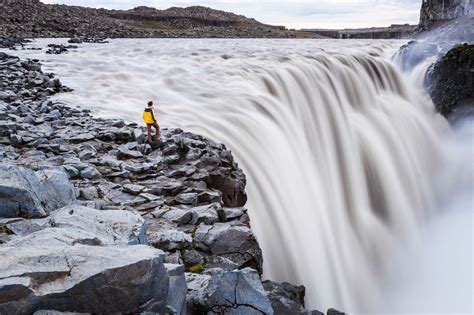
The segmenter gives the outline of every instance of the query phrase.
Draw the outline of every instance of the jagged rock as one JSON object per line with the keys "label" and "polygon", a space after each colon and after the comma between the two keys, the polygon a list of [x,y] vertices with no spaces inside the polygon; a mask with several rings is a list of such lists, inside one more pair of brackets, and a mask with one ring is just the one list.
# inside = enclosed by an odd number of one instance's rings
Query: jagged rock
{"label": "jagged rock", "polygon": [[441,0],[425,0],[422,2],[422,6],[420,14],[420,27],[426,29],[427,29],[434,23],[442,21],[452,20],[463,16],[467,16],[472,9],[472,5],[470,0],[452,0],[448,2]]}
{"label": "jagged rock", "polygon": [[101,177],[101,173],[94,167],[92,166],[88,166],[80,171],[80,177],[87,179],[97,179]]}
{"label": "jagged rock", "polygon": [[169,286],[168,295],[166,300],[166,304],[170,312],[177,314],[184,314],[186,310],[186,306],[187,284],[185,274],[185,270],[183,265],[169,264],[164,264],[169,278]]}
{"label": "jagged rock", "polygon": [[[94,244],[103,246],[108,245],[124,245],[147,244],[146,232],[144,219],[139,215],[129,211],[111,210],[100,210],[79,206],[68,206],[51,213],[48,218],[32,220],[16,220],[5,224],[8,229],[18,236],[25,236],[47,228],[59,228],[68,229],[72,231],[82,231],[79,237],[87,236]],[[79,239],[74,242],[84,243]]]}
{"label": "jagged rock", "polygon": [[225,207],[240,207],[244,206],[247,200],[247,196],[245,192],[245,178],[241,179],[233,178],[229,175],[218,173],[210,176],[210,182],[209,187],[218,190],[222,192],[222,200]]}
{"label": "jagged rock", "polygon": [[237,264],[239,268],[250,267],[255,268],[260,274],[262,270],[263,259],[261,250],[251,230],[247,226],[233,225],[226,223],[216,223],[213,225],[200,224],[195,233],[195,241],[196,247],[213,255],[220,256],[227,258]]}
{"label": "jagged rock", "polygon": [[274,312],[260,281],[259,275],[256,271],[246,267],[244,270],[224,272],[223,270],[214,270],[213,275],[206,275],[186,274],[188,285],[187,307],[190,314],[202,313],[213,314],[273,314]]}
{"label": "jagged rock", "polygon": [[11,165],[0,165],[0,202],[10,209],[15,209],[22,215],[34,217],[43,217],[49,212],[63,206],[74,203],[76,201],[74,189],[69,182],[66,174],[58,171],[43,171],[39,173],[39,177],[31,170]]}
{"label": "jagged rock", "polygon": [[176,202],[187,205],[193,205],[197,204],[198,198],[198,193],[181,193],[175,197]]}
{"label": "jagged rock", "polygon": [[70,246],[53,239],[46,238],[35,244],[24,244],[19,251],[17,246],[11,246],[7,243],[0,247],[0,255],[10,258],[0,260],[0,313],[8,314],[31,313],[41,309],[94,313],[135,312],[140,312],[143,305],[152,301],[156,304],[156,308],[163,307],[168,291],[168,277],[162,261],[162,252],[143,245],[120,247],[106,247],[77,244]]}
{"label": "jagged rock", "polygon": [[191,237],[187,234],[181,231],[173,229],[167,229],[163,227],[156,227],[148,225],[147,232],[147,237],[150,245],[154,246],[154,247],[168,251],[173,251],[177,249],[181,249],[190,248],[193,241]]}
{"label": "jagged rock", "polygon": [[304,286],[295,286],[288,283],[278,283],[271,281],[263,281],[262,283],[263,287],[267,293],[267,297],[268,297],[276,314],[302,314],[306,312],[304,306],[304,302],[305,290]]}
{"label": "jagged rock", "polygon": [[41,194],[43,202],[43,206],[48,210],[57,209],[76,203],[76,191],[73,185],[69,181],[68,174],[64,171],[60,169],[55,170],[44,170],[36,172],[36,174],[39,179],[41,187]]}
{"label": "jagged rock", "polygon": [[132,159],[144,157],[142,153],[138,151],[130,150],[124,146],[120,146],[118,149],[118,152],[117,157],[120,159]]}
{"label": "jagged rock", "polygon": [[430,68],[425,84],[428,86],[430,94],[439,112],[454,121],[461,118],[474,115],[474,45],[465,44],[456,47],[451,50]]}

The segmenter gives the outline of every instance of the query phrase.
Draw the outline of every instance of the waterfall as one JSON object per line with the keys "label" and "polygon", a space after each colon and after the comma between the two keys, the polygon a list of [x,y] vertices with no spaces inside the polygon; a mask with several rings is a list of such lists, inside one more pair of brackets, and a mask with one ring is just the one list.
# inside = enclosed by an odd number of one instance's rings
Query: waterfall
{"label": "waterfall", "polygon": [[[408,242],[416,241],[418,232],[431,215],[432,204],[436,201],[433,184],[435,174],[444,158],[441,148],[441,139],[447,128],[445,120],[435,113],[434,106],[416,82],[421,76],[410,77],[399,70],[385,55],[386,50],[397,49],[403,42],[359,41],[169,40],[116,40],[107,45],[94,45],[66,55],[46,57],[45,70],[55,72],[74,92],[57,96],[68,103],[93,108],[99,114],[123,117],[131,121],[139,121],[143,104],[150,99],[156,100],[160,123],[165,127],[179,127],[227,144],[247,176],[248,207],[252,227],[263,250],[265,278],[306,285],[306,306],[317,309],[336,307],[352,313],[373,311],[374,305],[384,300],[384,281],[393,263],[393,254]],[[38,52],[23,51],[31,57]]]}
{"label": "waterfall", "polygon": [[380,58],[363,55],[319,55],[300,61],[288,62],[272,69],[265,69],[245,74],[250,95],[216,106],[202,104],[183,119],[180,113],[176,123],[190,118],[193,122],[184,125],[225,143],[230,146],[247,175],[251,223],[263,250],[265,277],[276,280],[306,285],[308,306],[316,308],[336,306],[342,309],[366,311],[365,307],[382,298],[380,280],[395,248],[402,238],[417,232],[429,214],[428,210],[432,201],[432,177],[442,158],[440,151],[440,132],[443,128],[443,120],[436,114],[430,101],[390,63]]}

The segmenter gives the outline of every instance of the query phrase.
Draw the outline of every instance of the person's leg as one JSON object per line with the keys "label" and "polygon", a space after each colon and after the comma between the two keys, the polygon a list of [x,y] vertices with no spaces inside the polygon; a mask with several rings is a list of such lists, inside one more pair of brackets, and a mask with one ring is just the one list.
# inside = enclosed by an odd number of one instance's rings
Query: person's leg
{"label": "person's leg", "polygon": [[148,136],[148,143],[151,144],[152,144],[152,126],[151,124],[147,124]]}
{"label": "person's leg", "polygon": [[154,126],[156,130],[156,133],[155,138],[157,142],[160,140],[160,128],[159,126],[155,121]]}

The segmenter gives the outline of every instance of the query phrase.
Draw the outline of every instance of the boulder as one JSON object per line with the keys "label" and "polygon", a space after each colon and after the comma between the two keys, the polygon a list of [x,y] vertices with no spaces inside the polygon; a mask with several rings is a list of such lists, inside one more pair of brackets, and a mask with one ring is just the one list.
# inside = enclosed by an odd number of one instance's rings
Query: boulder
{"label": "boulder", "polygon": [[431,67],[428,73],[425,83],[428,87],[431,96],[435,105],[439,112],[453,121],[469,115],[474,116],[474,45],[463,44],[451,50]]}
{"label": "boulder", "polygon": [[11,216],[15,213],[29,217],[42,217],[54,210],[64,206],[76,203],[76,193],[74,188],[68,179],[68,174],[61,170],[44,170],[36,173],[28,169],[11,165],[0,165],[0,203],[6,216]]}
{"label": "boulder", "polygon": [[41,192],[43,203],[47,211],[57,209],[76,203],[76,191],[73,185],[69,181],[69,176],[64,170],[60,169],[56,170],[42,170],[35,173],[39,179],[41,187]]}
{"label": "boulder", "polygon": [[213,270],[211,275],[206,275],[186,274],[186,278],[188,282],[188,288],[187,307],[190,314],[206,313],[211,314],[273,314],[274,312],[270,302],[265,293],[258,274],[255,270],[246,267],[245,269],[225,272],[221,269]]}
{"label": "boulder", "polygon": [[183,265],[171,264],[164,264],[169,278],[169,286],[168,295],[166,301],[166,305],[170,313],[179,314],[184,314],[186,311],[186,297],[188,289],[185,274],[185,269]]}
{"label": "boulder", "polygon": [[0,247],[0,255],[10,258],[0,260],[0,314],[21,314],[32,313],[38,310],[53,310],[67,312],[102,313],[127,312],[131,313],[143,311],[143,305],[149,305],[152,300],[154,307],[153,311],[157,311],[164,306],[168,291],[168,277],[163,264],[161,251],[142,245],[122,247],[106,247],[77,244],[67,245],[58,242],[53,238],[44,238],[41,243],[24,244],[21,251],[8,243]]}
{"label": "boulder", "polygon": [[239,268],[250,267],[255,268],[261,275],[263,262],[262,253],[258,243],[250,228],[243,225],[234,225],[227,223],[216,223],[213,225],[200,224],[195,233],[195,242],[196,248],[208,253],[226,258],[237,264]]}
{"label": "boulder", "polygon": [[225,207],[241,207],[245,205],[247,201],[247,196],[245,190],[245,179],[241,179],[233,178],[229,175],[223,174],[211,174],[209,188],[212,188],[218,190],[222,193],[222,200]]}
{"label": "boulder", "polygon": [[126,146],[121,146],[119,147],[118,148],[118,152],[117,157],[120,159],[134,159],[143,157],[143,155],[141,152],[128,149]]}
{"label": "boulder", "polygon": [[278,283],[271,281],[263,281],[262,284],[265,290],[274,310],[276,314],[301,314],[306,312],[304,306],[305,286],[295,286],[291,284],[287,283]]}
{"label": "boulder", "polygon": [[40,182],[35,173],[31,170],[11,165],[0,165],[0,200],[3,206],[7,206],[9,214],[13,211],[19,212],[20,214],[35,217],[41,217],[46,216],[47,212],[40,196]]}
{"label": "boulder", "polygon": [[49,217],[44,219],[25,220],[23,219],[10,221],[5,224],[8,229],[18,236],[23,236],[30,235],[30,239],[24,238],[18,238],[14,240],[30,241],[44,234],[34,234],[38,231],[49,228],[67,230],[59,234],[66,235],[68,240],[72,239],[71,243],[91,243],[102,246],[109,245],[124,245],[147,244],[145,225],[144,219],[139,215],[129,211],[117,210],[99,210],[78,206],[68,206],[51,213]]}

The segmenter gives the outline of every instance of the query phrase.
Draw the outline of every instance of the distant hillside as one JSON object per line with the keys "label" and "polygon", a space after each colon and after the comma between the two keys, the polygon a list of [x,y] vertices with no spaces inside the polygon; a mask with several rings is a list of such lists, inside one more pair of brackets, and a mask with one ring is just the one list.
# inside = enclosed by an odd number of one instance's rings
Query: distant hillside
{"label": "distant hillside", "polygon": [[304,37],[321,37],[303,32],[287,30],[283,27],[264,24],[244,16],[200,6],[194,6],[186,8],[179,8],[175,7],[164,10],[141,6],[130,10],[116,10],[96,9],[76,6],[44,4],[35,0],[0,0],[0,35],[7,36],[30,37],[105,37],[116,38],[167,37],[171,38],[176,37],[201,38],[208,37],[231,38],[281,38]]}

